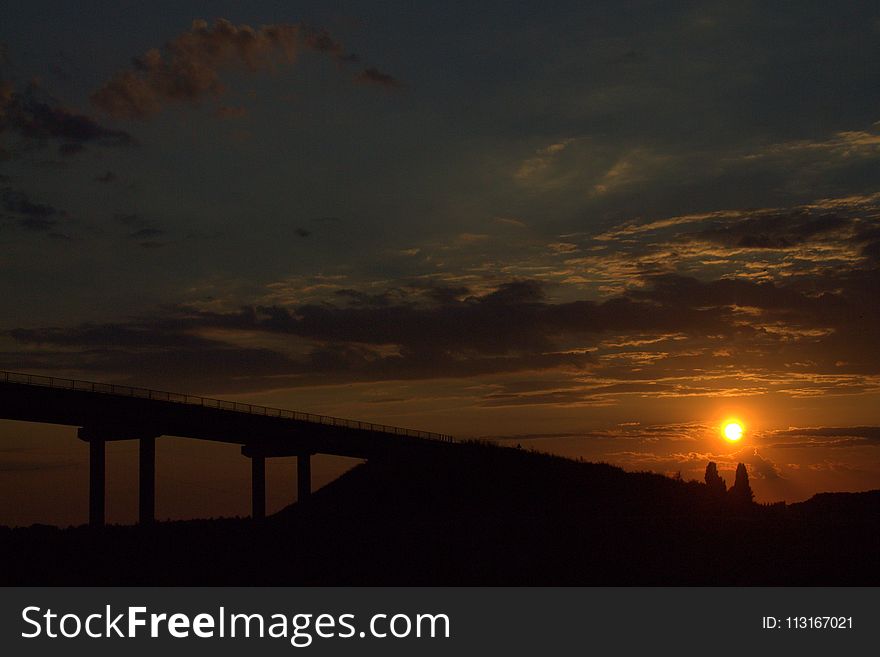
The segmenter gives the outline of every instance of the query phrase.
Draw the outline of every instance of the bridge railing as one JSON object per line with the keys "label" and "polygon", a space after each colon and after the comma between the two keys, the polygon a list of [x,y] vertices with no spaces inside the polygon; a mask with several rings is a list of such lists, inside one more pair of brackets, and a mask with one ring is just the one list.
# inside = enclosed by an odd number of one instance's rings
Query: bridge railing
{"label": "bridge railing", "polygon": [[454,438],[449,435],[353,420],[259,405],[143,388],[40,375],[0,371],[1,382],[63,389],[178,403],[217,409],[348,428],[353,429],[386,433],[428,440],[447,442],[454,442]]}

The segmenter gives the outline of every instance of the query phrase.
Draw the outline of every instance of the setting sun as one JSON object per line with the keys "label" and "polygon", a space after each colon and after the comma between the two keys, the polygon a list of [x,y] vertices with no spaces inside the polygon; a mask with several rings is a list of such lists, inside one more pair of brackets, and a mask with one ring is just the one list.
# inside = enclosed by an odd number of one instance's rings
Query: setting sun
{"label": "setting sun", "polygon": [[723,431],[725,439],[731,442],[737,442],[742,438],[743,432],[743,427],[740,423],[734,422],[730,422],[725,424]]}

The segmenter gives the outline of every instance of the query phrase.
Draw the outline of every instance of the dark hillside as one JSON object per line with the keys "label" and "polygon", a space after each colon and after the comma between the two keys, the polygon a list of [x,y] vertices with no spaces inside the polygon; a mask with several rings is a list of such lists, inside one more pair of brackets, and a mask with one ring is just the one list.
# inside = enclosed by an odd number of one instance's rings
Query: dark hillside
{"label": "dark hillside", "polygon": [[354,584],[401,585],[507,584],[548,585],[880,584],[880,492],[851,497],[820,496],[800,505],[765,507],[753,504],[734,505],[711,495],[706,485],[529,452],[474,444],[451,450],[421,452],[365,463],[314,494],[307,505],[291,505],[259,526],[243,518],[161,523],[152,528],[110,527],[96,533],[84,527],[61,530],[43,527],[0,531],[4,584]]}

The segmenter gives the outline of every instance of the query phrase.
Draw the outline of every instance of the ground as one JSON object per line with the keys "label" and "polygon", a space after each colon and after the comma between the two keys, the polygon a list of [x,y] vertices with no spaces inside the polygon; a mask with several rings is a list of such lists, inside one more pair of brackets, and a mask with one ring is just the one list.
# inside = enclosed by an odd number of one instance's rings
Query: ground
{"label": "ground", "polygon": [[879,585],[880,576],[880,491],[857,494],[822,494],[797,505],[736,504],[712,494],[702,482],[685,482],[650,473],[629,473],[608,464],[588,463],[527,451],[471,443],[447,450],[408,453],[365,463],[314,494],[308,503],[289,506],[260,524],[247,519],[218,519],[159,523],[150,528],[112,526],[98,531],[83,527],[63,529],[43,526],[0,530],[0,556],[5,564],[0,580],[5,585],[69,584],[90,585],[695,585]]}

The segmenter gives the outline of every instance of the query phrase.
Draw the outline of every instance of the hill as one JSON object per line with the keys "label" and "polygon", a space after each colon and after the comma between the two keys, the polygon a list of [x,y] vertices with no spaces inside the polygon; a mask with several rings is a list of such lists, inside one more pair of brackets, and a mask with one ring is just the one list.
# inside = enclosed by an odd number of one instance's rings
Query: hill
{"label": "hill", "polygon": [[314,494],[307,504],[292,505],[258,525],[245,518],[158,523],[150,528],[112,526],[96,532],[85,527],[60,529],[42,526],[0,530],[0,557],[6,565],[0,576],[2,584],[349,585],[878,585],[880,577],[880,492],[847,496],[824,494],[794,506],[732,505],[711,495],[704,483],[679,481],[651,473],[628,473],[611,465],[582,462],[521,450],[470,443],[457,449],[414,452],[362,464]]}

